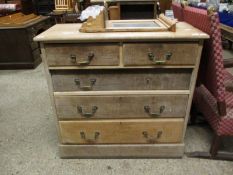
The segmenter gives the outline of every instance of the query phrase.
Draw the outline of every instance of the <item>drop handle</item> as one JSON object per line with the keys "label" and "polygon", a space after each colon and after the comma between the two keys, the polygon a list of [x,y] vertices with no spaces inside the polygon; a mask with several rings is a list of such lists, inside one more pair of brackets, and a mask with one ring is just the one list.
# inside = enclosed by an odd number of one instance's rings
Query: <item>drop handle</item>
{"label": "drop handle", "polygon": [[90,143],[95,143],[98,139],[100,135],[100,132],[95,132],[93,138],[87,138],[85,132],[81,131],[80,133],[81,139],[85,140],[85,142]]}
{"label": "drop handle", "polygon": [[88,54],[87,58],[79,59],[82,61],[77,61],[77,56],[73,54],[70,55],[70,59],[72,63],[75,63],[81,66],[89,65],[94,57],[95,56],[93,52],[92,52],[88,53]]}
{"label": "drop handle", "polygon": [[79,113],[84,117],[89,118],[93,116],[94,116],[94,115],[98,109],[98,107],[97,106],[93,106],[91,112],[84,112],[83,107],[81,106],[77,106],[78,113]]}
{"label": "drop handle", "polygon": [[152,112],[151,107],[147,105],[145,106],[144,107],[144,111],[152,117],[157,117],[161,116],[161,115],[164,111],[165,110],[165,106],[160,106],[159,111],[160,112]]}
{"label": "drop handle", "polygon": [[164,56],[164,59],[163,60],[158,58],[159,57],[155,57],[157,56],[152,52],[148,52],[148,59],[154,64],[163,64],[167,62],[167,61],[171,59],[172,55],[172,53],[171,52],[167,52]]}
{"label": "drop handle", "polygon": [[96,79],[90,79],[90,85],[86,85],[82,86],[81,83],[80,79],[75,79],[74,81],[77,86],[82,90],[84,91],[88,91],[92,90],[94,85],[95,85],[96,81]]}
{"label": "drop handle", "polygon": [[162,131],[158,131],[158,132],[154,134],[156,135],[149,135],[147,131],[143,131],[142,134],[144,138],[145,138],[148,143],[154,143],[158,142],[158,141],[161,137],[163,132]]}
{"label": "drop handle", "polygon": [[71,54],[70,57],[70,59],[72,63],[76,63],[76,55]]}

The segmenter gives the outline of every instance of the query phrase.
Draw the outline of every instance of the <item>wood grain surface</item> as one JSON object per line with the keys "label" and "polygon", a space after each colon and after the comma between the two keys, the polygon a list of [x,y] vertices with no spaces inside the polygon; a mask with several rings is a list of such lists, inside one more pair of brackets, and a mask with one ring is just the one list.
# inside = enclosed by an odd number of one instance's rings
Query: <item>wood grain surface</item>
{"label": "wood grain surface", "polygon": [[183,156],[184,150],[184,145],[185,144],[182,143],[178,144],[118,144],[108,145],[110,144],[102,145],[59,145],[59,153],[61,158],[180,158]]}
{"label": "wood grain surface", "polygon": [[[144,69],[139,70],[135,69],[130,71],[126,70],[81,70],[71,71],[73,70],[67,71],[52,71],[52,76],[54,91],[82,91],[82,87],[91,85],[91,81],[94,80],[96,81],[90,91],[102,91],[109,90],[107,91],[120,90],[188,90],[190,85],[191,69]],[[76,80],[80,80],[80,85],[77,85]]]}
{"label": "wood grain surface", "polygon": [[[55,101],[57,113],[59,119],[102,119],[106,118],[110,119],[125,118],[158,118],[169,117],[171,118],[176,117],[180,117],[184,118],[186,112],[186,108],[188,101],[188,95],[130,95],[100,96],[60,96],[55,95]],[[148,110],[144,109],[147,106],[151,108]],[[84,115],[90,113],[93,115]],[[82,109],[81,112],[77,109]],[[93,109],[98,108],[93,111]]]}
{"label": "wood grain surface", "polygon": [[123,144],[127,144],[139,143],[143,144],[150,143],[177,143],[181,142],[182,137],[183,125],[184,119],[133,119],[131,120],[119,120],[85,121],[59,121],[59,125],[60,127],[62,144]]}
{"label": "wood grain surface", "polygon": [[[92,43],[94,44],[47,44],[45,45],[46,51],[46,56],[48,63],[49,66],[66,66],[79,65],[79,62],[88,60],[87,59],[89,54],[94,54],[93,58],[92,59],[88,65],[93,66],[100,66],[107,65],[111,66],[120,64],[119,63],[119,45],[117,44],[108,43],[102,44]],[[76,57],[75,61],[71,59],[72,55]]]}
{"label": "wood grain surface", "polygon": [[[167,43],[132,43],[124,44],[123,47],[123,57],[124,65],[128,66],[143,65],[155,65],[155,63],[149,59],[148,54],[151,53],[153,54],[155,58],[153,59],[160,61],[167,60],[162,64],[167,65],[193,65],[195,64],[197,59],[198,59],[198,43],[194,43],[190,42],[190,43],[169,42]],[[170,58],[166,60],[166,54],[172,54]]]}

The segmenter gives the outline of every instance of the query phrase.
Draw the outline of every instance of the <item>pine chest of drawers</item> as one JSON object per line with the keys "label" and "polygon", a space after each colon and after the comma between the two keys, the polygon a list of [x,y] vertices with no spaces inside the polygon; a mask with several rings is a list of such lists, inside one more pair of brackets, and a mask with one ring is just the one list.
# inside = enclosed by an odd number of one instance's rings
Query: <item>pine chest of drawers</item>
{"label": "pine chest of drawers", "polygon": [[178,23],[176,32],[162,32],[152,33],[146,32],[116,33],[78,33],[80,24],[62,24],[56,25],[33,39],[41,43],[42,56],[45,66],[52,104],[56,117],[59,139],[59,150],[61,158],[88,157],[96,158],[105,157],[182,157],[184,150],[184,138],[190,110],[200,59],[203,44],[203,40],[209,38],[206,34],[185,23]]}

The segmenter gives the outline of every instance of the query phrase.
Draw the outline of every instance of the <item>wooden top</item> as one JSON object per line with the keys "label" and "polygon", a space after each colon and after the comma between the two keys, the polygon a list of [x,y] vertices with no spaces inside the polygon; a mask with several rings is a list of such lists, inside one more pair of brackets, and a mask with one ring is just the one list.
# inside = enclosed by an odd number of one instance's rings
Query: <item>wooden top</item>
{"label": "wooden top", "polygon": [[110,42],[133,41],[150,41],[167,40],[171,41],[172,40],[189,40],[194,41],[192,40],[208,39],[209,37],[208,35],[188,24],[180,21],[177,25],[177,32],[171,32],[170,31],[164,32],[119,32],[97,33],[82,33],[78,31],[82,24],[58,24],[52,27],[34,38],[34,41],[45,42],[49,43],[50,42],[58,42],[56,43],[68,42],[72,43],[73,42]]}
{"label": "wooden top", "polygon": [[9,16],[0,17],[0,29],[17,28],[23,28],[33,24],[37,22],[48,18],[49,17],[38,16],[34,14],[25,15],[21,13],[15,13],[17,14],[7,15]]}

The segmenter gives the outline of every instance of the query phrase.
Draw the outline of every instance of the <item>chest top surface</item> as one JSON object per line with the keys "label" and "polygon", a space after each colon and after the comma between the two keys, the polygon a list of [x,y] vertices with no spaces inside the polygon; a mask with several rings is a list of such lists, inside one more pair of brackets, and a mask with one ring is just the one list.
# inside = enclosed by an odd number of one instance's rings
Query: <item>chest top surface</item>
{"label": "chest top surface", "polygon": [[78,32],[82,24],[58,24],[52,27],[34,38],[34,41],[41,42],[56,42],[60,43],[65,42],[108,42],[139,41],[153,41],[166,40],[170,41],[174,40],[195,40],[208,39],[209,37],[207,34],[199,30],[188,24],[183,22],[177,23],[176,32],[169,32],[171,31],[163,32],[117,32],[95,33],[84,33]]}

